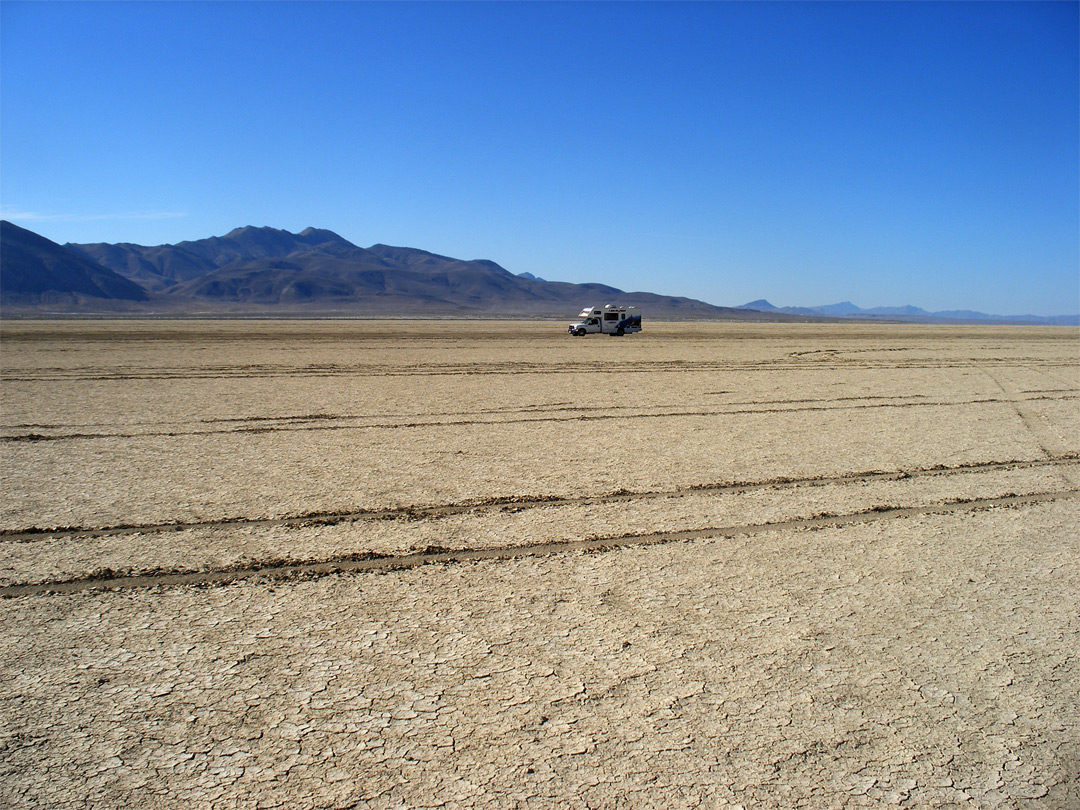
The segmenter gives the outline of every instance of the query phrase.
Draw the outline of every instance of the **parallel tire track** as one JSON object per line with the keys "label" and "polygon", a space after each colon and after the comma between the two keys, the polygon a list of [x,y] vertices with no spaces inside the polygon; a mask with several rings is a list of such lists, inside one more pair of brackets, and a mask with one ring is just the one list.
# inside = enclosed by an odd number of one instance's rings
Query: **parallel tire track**
{"label": "parallel tire track", "polygon": [[[557,422],[576,422],[774,414],[854,410],[874,410],[884,408],[960,407],[964,406],[1006,404],[1015,408],[1016,400],[987,397],[968,400],[937,400],[909,402],[879,402],[835,405],[798,405],[791,407],[757,407],[723,406],[707,409],[630,413],[588,413],[586,408],[572,409],[577,414],[525,416],[507,418],[418,420],[402,422],[375,422],[364,424],[334,424],[329,420],[301,420],[297,423],[246,425],[236,427],[169,431],[72,433],[51,435],[31,433],[0,436],[2,442],[37,442],[112,439],[170,438],[227,434],[256,434],[303,431],[342,431],[481,426]],[[1024,400],[1076,400],[1079,396],[1063,396],[1051,397],[1040,395]]]}
{"label": "parallel tire track", "polygon": [[[793,357],[782,360],[747,362],[658,362],[640,361],[629,363],[602,361],[561,364],[496,363],[473,366],[390,367],[362,366],[355,367],[209,368],[193,371],[164,368],[150,371],[126,372],[121,370],[81,372],[69,369],[36,369],[32,375],[19,370],[0,371],[0,382],[36,383],[88,381],[102,382],[142,380],[254,379],[288,377],[297,378],[428,376],[455,376],[583,373],[638,374],[684,373],[688,371],[806,370],[899,369],[962,369],[969,363],[926,359],[901,362],[825,360]],[[998,367],[1073,368],[1078,364],[1053,360],[1026,358],[998,361]]]}
{"label": "parallel tire track", "polygon": [[701,493],[740,493],[766,489],[780,489],[880,481],[896,481],[914,478],[1080,464],[1080,455],[1065,455],[1049,459],[998,461],[891,471],[869,471],[805,478],[779,478],[747,482],[706,483],[668,490],[638,491],[620,490],[604,494],[568,497],[542,495],[501,497],[447,504],[405,506],[385,509],[333,511],[322,511],[277,518],[237,517],[203,521],[131,524],[96,527],[36,527],[0,530],[0,542],[26,543],[44,539],[57,539],[78,537],[93,538],[137,533],[150,534],[205,529],[241,527],[303,527],[351,522],[397,520],[416,521],[495,511],[521,511],[533,508],[607,504],[642,500],[674,498]]}
{"label": "parallel tire track", "polygon": [[381,573],[434,564],[451,564],[485,560],[504,560],[576,552],[606,552],[625,548],[720,537],[731,538],[781,530],[806,530],[841,527],[863,523],[933,514],[953,514],[978,511],[998,507],[1018,507],[1078,497],[1080,490],[1069,490],[966,500],[943,504],[901,507],[884,506],[843,515],[825,515],[766,523],[591,538],[575,541],[452,551],[437,549],[401,556],[364,555],[325,560],[282,564],[256,564],[228,569],[182,573],[172,572],[149,573],[129,576],[93,577],[28,585],[0,586],[0,598],[78,593],[93,590],[112,590],[152,587],[215,586],[252,578],[273,580],[310,579],[343,573]]}

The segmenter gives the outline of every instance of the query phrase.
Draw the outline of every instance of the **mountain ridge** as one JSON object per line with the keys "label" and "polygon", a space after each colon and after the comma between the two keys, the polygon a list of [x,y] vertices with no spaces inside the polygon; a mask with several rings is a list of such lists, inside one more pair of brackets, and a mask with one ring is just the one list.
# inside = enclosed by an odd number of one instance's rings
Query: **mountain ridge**
{"label": "mountain ridge", "polygon": [[[329,230],[308,227],[299,233],[263,226],[241,226],[223,235],[169,245],[144,246],[131,243],[70,243],[56,248],[138,285],[148,298],[143,309],[160,314],[299,316],[422,317],[571,317],[585,305],[624,302],[646,307],[653,317],[788,320],[791,316],[750,313],[687,298],[643,292],[625,292],[609,285],[547,281],[516,275],[489,259],[462,260],[420,249],[379,243],[363,249]],[[29,265],[17,270],[29,278],[41,268]],[[70,312],[86,311],[86,306],[73,300]],[[17,301],[6,299],[0,289],[7,313]],[[108,312],[110,305],[98,301],[96,309]]]}
{"label": "mountain ridge", "polygon": [[776,307],[763,298],[737,307],[724,307],[689,298],[639,291],[627,292],[605,284],[547,281],[527,272],[515,274],[489,259],[462,260],[421,249],[377,243],[365,249],[329,230],[308,226],[298,233],[266,226],[240,226],[223,235],[150,247],[131,243],[58,244],[4,221],[0,299],[7,314],[100,312],[216,315],[406,317],[572,317],[582,306],[603,303],[634,303],[656,318],[754,320],[876,320],[939,323],[985,323],[1080,324],[1080,316],[998,316],[966,310],[930,312],[916,306],[861,308],[848,301],[814,307]]}

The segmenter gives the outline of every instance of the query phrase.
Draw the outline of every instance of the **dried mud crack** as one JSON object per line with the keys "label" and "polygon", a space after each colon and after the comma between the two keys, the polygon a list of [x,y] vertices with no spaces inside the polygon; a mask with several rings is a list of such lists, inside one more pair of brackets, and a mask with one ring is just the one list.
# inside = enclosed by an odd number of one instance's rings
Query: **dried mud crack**
{"label": "dried mud crack", "polygon": [[0,807],[320,808],[730,807],[828,810],[891,806],[988,810],[1080,808],[1080,753],[1074,733],[1080,650],[1080,359],[1075,328],[861,324],[793,325],[657,322],[634,340],[570,340],[563,324],[539,321],[6,321],[0,367],[0,616]]}
{"label": "dried mud crack", "polygon": [[0,586],[0,598],[66,594],[88,591],[156,587],[207,586],[220,585],[255,577],[271,580],[308,579],[343,573],[377,573],[429,565],[542,556],[571,552],[600,553],[623,548],[720,537],[737,537],[784,530],[807,530],[842,527],[860,523],[933,514],[952,514],[1002,507],[1017,508],[1028,505],[1077,498],[1080,490],[1066,490],[986,498],[958,499],[945,503],[914,506],[880,505],[847,514],[824,514],[772,522],[587,538],[582,540],[506,546],[478,549],[446,550],[436,546],[414,554],[388,556],[366,553],[323,560],[290,562],[266,561],[214,570],[153,572],[116,576],[93,575],[89,577],[27,585]]}

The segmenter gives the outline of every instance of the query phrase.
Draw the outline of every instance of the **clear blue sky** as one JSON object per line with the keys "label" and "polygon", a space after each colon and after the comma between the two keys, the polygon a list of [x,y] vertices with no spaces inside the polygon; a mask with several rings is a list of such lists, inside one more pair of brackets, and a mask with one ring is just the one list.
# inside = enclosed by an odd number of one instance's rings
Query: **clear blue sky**
{"label": "clear blue sky", "polygon": [[4,217],[57,241],[164,243],[220,235],[239,225],[330,228],[363,247],[376,242],[412,246],[461,258],[491,258],[508,269],[556,280],[593,281],[735,305],[764,296],[777,305],[816,305],[848,299],[862,306],[914,304],[932,310],[967,308],[1001,314],[1059,314],[1080,312],[1080,22],[1077,2],[909,3],[28,3],[0,2],[0,201]]}

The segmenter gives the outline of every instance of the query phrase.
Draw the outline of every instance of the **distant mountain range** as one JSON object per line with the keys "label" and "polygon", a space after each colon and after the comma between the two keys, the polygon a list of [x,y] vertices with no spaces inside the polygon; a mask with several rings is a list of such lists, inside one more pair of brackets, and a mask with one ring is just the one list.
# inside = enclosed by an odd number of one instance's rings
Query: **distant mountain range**
{"label": "distant mountain range", "polygon": [[[268,227],[242,227],[220,237],[150,247],[126,243],[58,244],[4,221],[0,251],[0,301],[6,315],[113,313],[173,315],[278,315],[404,317],[445,317],[574,316],[585,306],[607,303],[634,303],[655,318],[760,319],[762,314],[712,305],[697,300],[645,292],[626,292],[610,286],[546,281],[527,273],[515,275],[489,260],[460,260],[418,249],[377,244],[363,249],[331,231],[309,228],[297,234]],[[793,319],[781,313],[764,316],[772,320]]]}
{"label": "distant mountain range", "polygon": [[930,312],[915,306],[861,308],[848,301],[835,304],[812,307],[776,307],[764,299],[758,299],[736,308],[749,311],[818,317],[935,323],[944,322],[985,323],[1014,323],[1060,325],[1080,325],[1080,315],[1045,316],[1025,315],[1001,316],[966,310],[957,310]]}
{"label": "distant mountain range", "polygon": [[126,314],[172,316],[219,316],[508,317],[574,317],[584,306],[611,303],[635,304],[650,317],[665,319],[709,319],[782,321],[850,318],[939,322],[1005,322],[1077,324],[1080,317],[995,316],[972,312],[929,313],[916,307],[862,309],[848,302],[822,307],[776,307],[762,299],[735,308],[716,306],[698,300],[640,291],[628,292],[602,284],[547,281],[528,272],[515,275],[490,260],[460,260],[418,249],[377,244],[363,249],[329,230],[308,228],[297,234],[268,227],[241,227],[223,236],[150,247],[127,243],[58,244],[6,221],[0,223],[0,301],[3,315]]}

